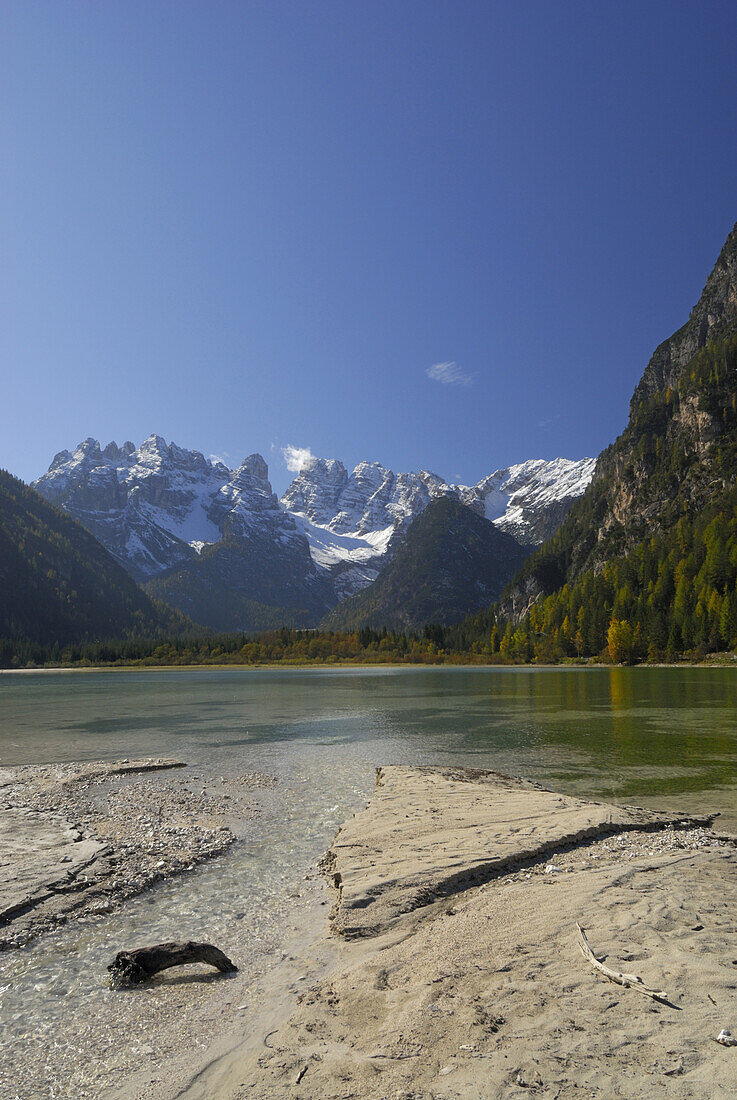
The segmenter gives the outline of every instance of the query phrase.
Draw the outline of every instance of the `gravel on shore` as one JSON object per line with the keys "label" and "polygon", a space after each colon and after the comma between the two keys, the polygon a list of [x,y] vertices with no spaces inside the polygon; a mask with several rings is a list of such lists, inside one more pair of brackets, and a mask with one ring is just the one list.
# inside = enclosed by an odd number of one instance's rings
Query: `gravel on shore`
{"label": "gravel on shore", "polygon": [[40,934],[80,916],[104,914],[162,879],[187,871],[223,852],[235,841],[234,824],[246,820],[258,811],[248,801],[249,791],[275,784],[274,778],[256,773],[210,779],[206,786],[178,760],[149,760],[31,765],[0,769],[0,818],[5,824],[0,840],[0,951],[21,946]]}

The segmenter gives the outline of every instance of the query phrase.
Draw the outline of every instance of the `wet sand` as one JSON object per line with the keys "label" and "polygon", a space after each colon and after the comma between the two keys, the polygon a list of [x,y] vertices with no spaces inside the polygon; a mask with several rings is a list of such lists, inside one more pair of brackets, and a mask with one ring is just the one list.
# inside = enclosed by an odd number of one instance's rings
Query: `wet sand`
{"label": "wet sand", "polygon": [[[342,827],[324,863],[337,894],[330,927],[338,952],[331,971],[295,995],[291,1009],[216,1061],[184,1087],[148,1094],[202,1100],[287,1097],[301,1100],[509,1098],[530,1094],[553,1098],[658,1097],[720,1100],[737,1095],[737,1049],[714,1041],[724,1027],[737,1032],[737,855],[733,839],[719,836],[706,822],[679,815],[587,802],[492,773],[444,768],[387,768],[379,771],[377,788],[369,807]],[[577,922],[584,926],[594,951],[613,969],[639,973],[646,985],[667,992],[667,1000],[654,1000],[607,980],[584,959],[577,945]]]}

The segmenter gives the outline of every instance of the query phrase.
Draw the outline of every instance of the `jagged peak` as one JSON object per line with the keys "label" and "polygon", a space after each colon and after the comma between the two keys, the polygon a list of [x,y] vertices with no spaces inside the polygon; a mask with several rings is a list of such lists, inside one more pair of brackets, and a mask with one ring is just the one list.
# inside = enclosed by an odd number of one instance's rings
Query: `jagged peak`
{"label": "jagged peak", "polygon": [[446,481],[441,476],[430,470],[420,469],[418,476],[425,482],[429,482],[447,485]]}
{"label": "jagged peak", "polygon": [[[152,433],[138,446],[128,439],[120,446],[112,439],[103,449],[98,439],[90,436],[80,442],[72,451],[65,449],[56,453],[46,473],[64,473],[66,467],[70,473],[78,466],[83,469],[106,466],[117,468],[122,477],[139,466],[141,471],[162,471],[169,468],[197,474],[201,477],[219,476],[226,480],[231,474],[230,469],[220,461],[206,458],[202,452],[180,446],[174,442],[169,443],[160,434]],[[267,469],[261,455],[251,457]]]}
{"label": "jagged peak", "polygon": [[68,449],[64,449],[55,455],[49,467],[49,470],[53,470],[69,461],[72,457],[72,453]]}
{"label": "jagged peak", "polygon": [[379,462],[375,461],[361,460],[354,468],[352,472],[355,475],[363,474],[370,471],[374,471],[382,474],[393,473],[389,469]]}
{"label": "jagged peak", "polygon": [[160,454],[168,453],[169,447],[164,437],[155,433],[153,433],[145,438],[138,449],[140,453],[154,452]]}
{"label": "jagged peak", "polygon": [[268,482],[269,474],[268,465],[260,453],[253,453],[245,458],[239,467],[237,473],[243,472],[248,475],[261,481]]}
{"label": "jagged peak", "polygon": [[89,436],[78,444],[73,454],[78,454],[85,455],[101,453],[99,441],[93,437]]}
{"label": "jagged peak", "polygon": [[337,474],[339,478],[347,476],[346,468],[340,460],[333,458],[324,458],[316,456],[310,456],[306,461],[297,475],[297,477],[319,474],[323,473],[333,478]]}

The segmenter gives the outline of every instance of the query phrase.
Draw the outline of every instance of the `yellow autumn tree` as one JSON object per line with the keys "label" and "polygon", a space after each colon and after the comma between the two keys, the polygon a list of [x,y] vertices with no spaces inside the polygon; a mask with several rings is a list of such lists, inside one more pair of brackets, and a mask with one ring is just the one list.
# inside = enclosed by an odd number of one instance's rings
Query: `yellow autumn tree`
{"label": "yellow autumn tree", "polygon": [[612,618],[607,633],[607,640],[609,655],[613,663],[621,664],[628,663],[632,660],[634,648],[634,641],[632,628],[629,621]]}

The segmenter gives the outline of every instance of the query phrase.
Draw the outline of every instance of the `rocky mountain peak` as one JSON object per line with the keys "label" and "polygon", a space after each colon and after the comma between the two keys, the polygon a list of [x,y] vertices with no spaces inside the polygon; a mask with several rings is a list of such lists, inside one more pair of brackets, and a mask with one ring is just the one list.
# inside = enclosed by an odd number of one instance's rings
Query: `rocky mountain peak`
{"label": "rocky mountain peak", "polygon": [[53,503],[63,507],[84,524],[137,579],[144,579],[185,559],[206,543],[218,540],[222,535],[209,514],[213,497],[230,476],[230,471],[220,464],[214,466],[199,452],[168,444],[161,435],[152,434],[137,449],[129,440],[120,448],[113,440],[102,451],[98,441],[89,436],[72,452],[58,452],[47,473],[33,484],[40,494]]}
{"label": "rocky mountain peak", "polygon": [[656,392],[676,386],[686,366],[693,357],[709,340],[719,338],[737,319],[737,224],[735,224],[722,249],[714,267],[707,280],[701,295],[688,320],[675,334],[657,347],[634,393],[631,404],[631,415],[635,413],[640,403]]}
{"label": "rocky mountain peak", "polygon": [[278,502],[268,478],[268,466],[260,454],[253,454],[246,458],[219,491],[216,503],[219,508],[223,501],[229,501],[229,507],[239,504],[240,509],[258,510],[267,505],[273,508],[278,508]]}
{"label": "rocky mountain peak", "polygon": [[247,476],[258,481],[269,484],[270,489],[268,465],[262,456],[258,453],[254,453],[245,458],[238,469],[236,476],[240,475]]}
{"label": "rocky mountain peak", "polygon": [[118,447],[115,441],[110,441],[102,451],[103,455],[112,461],[124,460],[134,453],[136,449],[134,444],[130,441],[126,441],[121,447]]}
{"label": "rocky mountain peak", "polygon": [[66,449],[57,453],[54,457],[49,467],[49,471],[52,471],[58,467],[65,464],[72,458],[72,453]]}
{"label": "rocky mountain peak", "polygon": [[312,523],[337,535],[374,539],[378,552],[384,553],[391,539],[401,538],[409,522],[433,500],[445,496],[454,497],[510,533],[524,544],[531,545],[541,541],[555,530],[573,500],[582,494],[591,479],[595,463],[593,459],[573,460],[564,459],[534,460],[496,471],[472,487],[452,485],[432,471],[394,473],[380,463],[363,461],[348,476],[341,462],[314,459],[294,480],[282,498],[283,507]]}
{"label": "rocky mountain peak", "polygon": [[170,457],[170,453],[169,448],[164,438],[157,434],[152,434],[143,441],[138,449],[138,457],[141,464],[150,458],[154,460],[165,460]]}
{"label": "rocky mountain peak", "polygon": [[101,455],[101,450],[99,441],[90,436],[78,444],[73,453],[75,457],[97,457]]}
{"label": "rocky mountain peak", "polygon": [[34,484],[40,494],[81,520],[136,578],[146,580],[193,560],[217,543],[234,538],[253,546],[294,547],[295,560],[312,559],[309,569],[340,598],[369,584],[403,539],[411,522],[436,498],[452,497],[530,545],[556,527],[573,498],[582,492],[591,474],[587,461],[531,462],[497,472],[471,488],[449,484],[432,471],[395,473],[377,461],[360,461],[349,474],[341,460],[311,458],[293,480],[280,502],[272,491],[267,463],[260,453],[249,454],[235,471],[153,433],[137,448],[128,441],[120,447],[112,440],[104,449],[90,436],[73,451],[59,451],[46,474]]}
{"label": "rocky mountain peak", "polygon": [[282,503],[287,510],[307,517],[315,523],[328,523],[335,513],[340,495],[348,479],[347,471],[340,460],[311,457],[294,479],[283,496]]}

